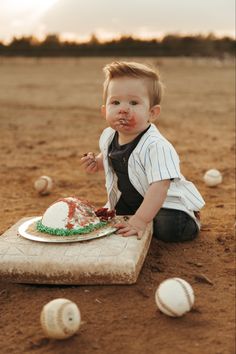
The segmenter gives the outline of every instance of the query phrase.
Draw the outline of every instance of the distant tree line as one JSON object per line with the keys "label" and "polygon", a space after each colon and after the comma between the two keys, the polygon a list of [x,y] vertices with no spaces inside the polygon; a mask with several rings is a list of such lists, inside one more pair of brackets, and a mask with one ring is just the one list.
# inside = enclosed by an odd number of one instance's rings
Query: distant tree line
{"label": "distant tree line", "polygon": [[0,56],[16,56],[39,57],[64,57],[97,56],[166,56],[174,57],[177,56],[198,56],[223,58],[235,55],[235,40],[229,37],[218,38],[211,34],[205,36],[201,35],[193,36],[194,35],[182,36],[173,34],[167,35],[162,39],[143,40],[134,38],[131,36],[123,36],[120,38],[105,42],[100,42],[96,36],[92,35],[89,41],[85,43],[81,43],[64,41],[60,41],[59,36],[55,34],[48,34],[44,41],[39,41],[32,36],[28,37],[15,38],[7,45],[0,42]]}

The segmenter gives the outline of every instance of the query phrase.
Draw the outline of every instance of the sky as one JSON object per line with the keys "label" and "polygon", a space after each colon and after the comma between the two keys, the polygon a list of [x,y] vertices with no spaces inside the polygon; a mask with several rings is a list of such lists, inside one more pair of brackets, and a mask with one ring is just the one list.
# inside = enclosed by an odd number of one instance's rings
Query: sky
{"label": "sky", "polygon": [[43,40],[47,33],[58,34],[62,39],[83,41],[89,39],[92,33],[102,40],[108,40],[112,38],[117,38],[121,35],[131,35],[142,38],[160,38],[167,33],[190,34],[205,34],[214,33],[219,36],[228,35],[235,38],[235,0],[0,0],[0,41],[9,42],[13,37],[28,36],[33,35]]}

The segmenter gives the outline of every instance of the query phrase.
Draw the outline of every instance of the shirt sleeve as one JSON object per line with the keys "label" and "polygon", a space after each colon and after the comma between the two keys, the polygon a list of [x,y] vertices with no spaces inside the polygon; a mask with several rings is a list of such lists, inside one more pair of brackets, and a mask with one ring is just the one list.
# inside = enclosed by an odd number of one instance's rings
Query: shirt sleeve
{"label": "shirt sleeve", "polygon": [[179,180],[181,177],[179,162],[179,158],[175,150],[171,144],[156,142],[149,145],[146,152],[145,161],[145,169],[149,185],[150,184],[159,181],[169,179],[175,179]]}
{"label": "shirt sleeve", "polygon": [[111,136],[113,136],[115,132],[112,128],[108,127],[109,128],[105,128],[102,133],[99,140],[99,147],[101,151],[103,151],[105,146],[107,148],[108,141],[109,141]]}

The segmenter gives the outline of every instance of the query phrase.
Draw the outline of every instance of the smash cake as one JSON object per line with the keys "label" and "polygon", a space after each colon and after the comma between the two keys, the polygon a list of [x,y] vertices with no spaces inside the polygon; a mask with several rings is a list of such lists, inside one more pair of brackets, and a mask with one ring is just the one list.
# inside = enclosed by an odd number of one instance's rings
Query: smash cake
{"label": "smash cake", "polygon": [[75,197],[65,197],[67,198],[62,198],[56,201],[47,208],[43,215],[41,219],[37,221],[36,226],[37,231],[47,234],[59,236],[63,236],[82,235],[90,233],[95,230],[105,227],[108,223],[115,215],[115,211],[109,211],[106,208],[96,209],[86,201],[80,199]]}

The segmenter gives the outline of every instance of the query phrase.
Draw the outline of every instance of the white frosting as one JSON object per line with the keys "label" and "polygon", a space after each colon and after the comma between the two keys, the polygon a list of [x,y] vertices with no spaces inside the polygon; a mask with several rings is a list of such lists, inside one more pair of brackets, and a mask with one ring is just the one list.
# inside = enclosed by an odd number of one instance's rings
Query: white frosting
{"label": "white frosting", "polygon": [[69,207],[67,203],[63,201],[60,201],[50,206],[49,207],[44,214],[42,218],[42,224],[45,226],[53,228],[66,229],[67,221],[68,223],[68,217]]}
{"label": "white frosting", "polygon": [[[93,208],[89,206],[83,202],[77,199],[72,197],[68,197],[58,201],[51,205],[45,212],[42,218],[42,224],[47,227],[67,230],[70,229],[79,229],[84,227],[90,224],[96,224],[100,222],[100,219],[96,215]],[[74,207],[74,214],[69,216],[70,208],[68,203],[72,203]]]}

